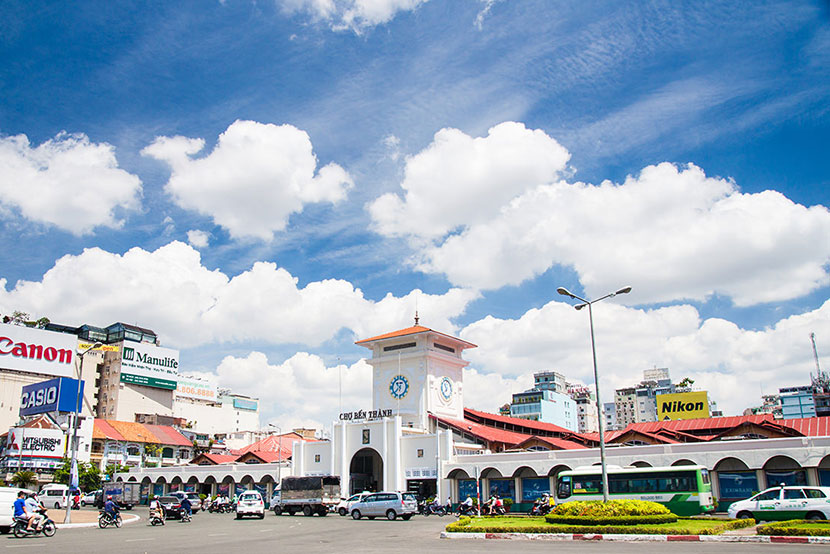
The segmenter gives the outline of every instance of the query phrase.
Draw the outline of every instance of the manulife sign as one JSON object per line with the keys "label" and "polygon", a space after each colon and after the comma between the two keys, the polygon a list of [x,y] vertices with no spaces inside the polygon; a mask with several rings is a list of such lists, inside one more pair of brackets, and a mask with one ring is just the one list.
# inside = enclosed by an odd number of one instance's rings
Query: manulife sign
{"label": "manulife sign", "polygon": [[133,343],[125,342],[121,351],[121,382],[171,390],[176,390],[178,381],[179,351],[140,343]]}

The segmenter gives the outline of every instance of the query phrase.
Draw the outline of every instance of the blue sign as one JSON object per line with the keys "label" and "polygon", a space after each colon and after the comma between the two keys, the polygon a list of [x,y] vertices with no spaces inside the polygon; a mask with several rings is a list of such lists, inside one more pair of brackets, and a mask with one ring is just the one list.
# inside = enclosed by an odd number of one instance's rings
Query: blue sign
{"label": "blue sign", "polygon": [[233,402],[234,408],[241,409],[250,410],[254,411],[257,410],[257,401],[235,398],[234,397]]}
{"label": "blue sign", "polygon": [[[75,412],[78,393],[78,380],[69,378],[62,377],[26,386],[22,389],[19,416],[27,416],[56,411],[63,412]],[[81,397],[83,394],[84,387],[81,381]]]}

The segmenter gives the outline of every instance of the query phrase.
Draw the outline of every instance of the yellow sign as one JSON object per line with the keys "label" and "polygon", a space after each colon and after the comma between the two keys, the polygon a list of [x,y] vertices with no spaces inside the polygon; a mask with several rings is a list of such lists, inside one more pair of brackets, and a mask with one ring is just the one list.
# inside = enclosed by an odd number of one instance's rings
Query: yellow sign
{"label": "yellow sign", "polygon": [[[102,345],[92,350],[98,351],[119,352],[119,346],[115,345]],[[82,352],[92,347],[94,343],[88,343],[78,342],[78,351]]]}
{"label": "yellow sign", "polygon": [[708,391],[695,391],[691,392],[664,394],[656,396],[658,421],[673,420],[679,420],[701,418],[706,418],[710,417],[708,398]]}

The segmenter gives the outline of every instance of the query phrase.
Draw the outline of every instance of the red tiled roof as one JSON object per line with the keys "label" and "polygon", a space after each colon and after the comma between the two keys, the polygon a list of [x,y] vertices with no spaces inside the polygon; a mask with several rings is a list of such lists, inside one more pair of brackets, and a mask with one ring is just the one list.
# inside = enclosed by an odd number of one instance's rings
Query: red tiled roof
{"label": "red tiled roof", "polygon": [[239,460],[245,456],[254,456],[260,459],[265,463],[271,463],[283,461],[287,460],[284,455],[280,455],[278,452],[268,451],[249,451],[235,459]]}
{"label": "red tiled roof", "polygon": [[775,423],[792,428],[805,436],[815,437],[818,436],[830,436],[830,416],[823,416],[821,417],[775,420]]}
{"label": "red tiled roof", "polygon": [[191,446],[194,444],[189,440],[177,430],[171,426],[155,425],[144,425],[160,440],[156,441],[161,444],[180,446]]}
{"label": "red tiled roof", "polygon": [[519,444],[532,436],[487,426],[468,420],[460,421],[448,418],[441,417],[430,414],[430,417],[458,430],[489,442],[496,442],[511,446]]}
{"label": "red tiled roof", "polygon": [[535,431],[542,431],[567,435],[573,435],[582,436],[573,431],[553,424],[537,421],[506,416],[499,415],[480,411],[468,408],[464,409],[465,420],[482,421],[488,421],[507,425],[511,425],[528,429],[527,435],[533,435]]}
{"label": "red tiled roof", "polygon": [[429,332],[444,336],[464,344],[466,348],[475,348],[476,345],[437,331],[418,325],[411,327],[391,332],[355,342],[358,345],[364,345],[367,343],[385,339],[393,338]]}
{"label": "red tiled roof", "polygon": [[526,443],[532,440],[537,440],[545,443],[557,449],[567,450],[576,449],[584,449],[588,447],[576,442],[555,437],[542,437],[534,435],[515,445],[519,449]]}
{"label": "red tiled roof", "polygon": [[260,452],[272,452],[277,453],[281,450],[281,456],[283,460],[291,459],[292,453],[293,441],[298,440],[309,442],[299,434],[292,432],[281,435],[271,435],[250,445],[238,450],[239,454],[255,451]]}
{"label": "red tiled roof", "polygon": [[772,414],[761,414],[757,415],[726,417],[689,419],[685,420],[662,421],[635,423],[631,424],[626,428],[635,428],[642,431],[654,433],[662,429],[669,429],[677,431],[689,432],[700,431],[713,431],[707,434],[718,434],[721,431],[732,428],[747,422],[760,423],[763,421],[773,421]]}
{"label": "red tiled roof", "polygon": [[209,453],[202,453],[197,456],[191,460],[190,464],[198,464],[198,461],[200,458],[204,458],[217,465],[219,464],[235,462],[238,456],[234,455],[219,454]]}

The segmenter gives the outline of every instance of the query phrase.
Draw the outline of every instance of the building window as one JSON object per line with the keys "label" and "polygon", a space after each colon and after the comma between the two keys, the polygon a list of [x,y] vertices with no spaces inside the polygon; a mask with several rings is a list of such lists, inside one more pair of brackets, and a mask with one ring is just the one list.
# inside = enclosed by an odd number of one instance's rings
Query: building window
{"label": "building window", "polygon": [[316,454],[314,459],[315,463],[319,463],[321,460],[321,456],[320,454]]}
{"label": "building window", "polygon": [[455,353],[455,349],[451,347],[438,343],[434,343],[435,348],[443,350],[448,352]]}
{"label": "building window", "polygon": [[417,449],[417,456],[418,458],[422,458],[424,454],[424,450],[422,449]]}
{"label": "building window", "polygon": [[366,429],[362,430],[362,444],[370,444],[370,431],[369,429]]}
{"label": "building window", "polygon": [[404,349],[413,347],[417,346],[415,342],[406,343],[388,346],[384,347],[384,352],[386,352]]}

